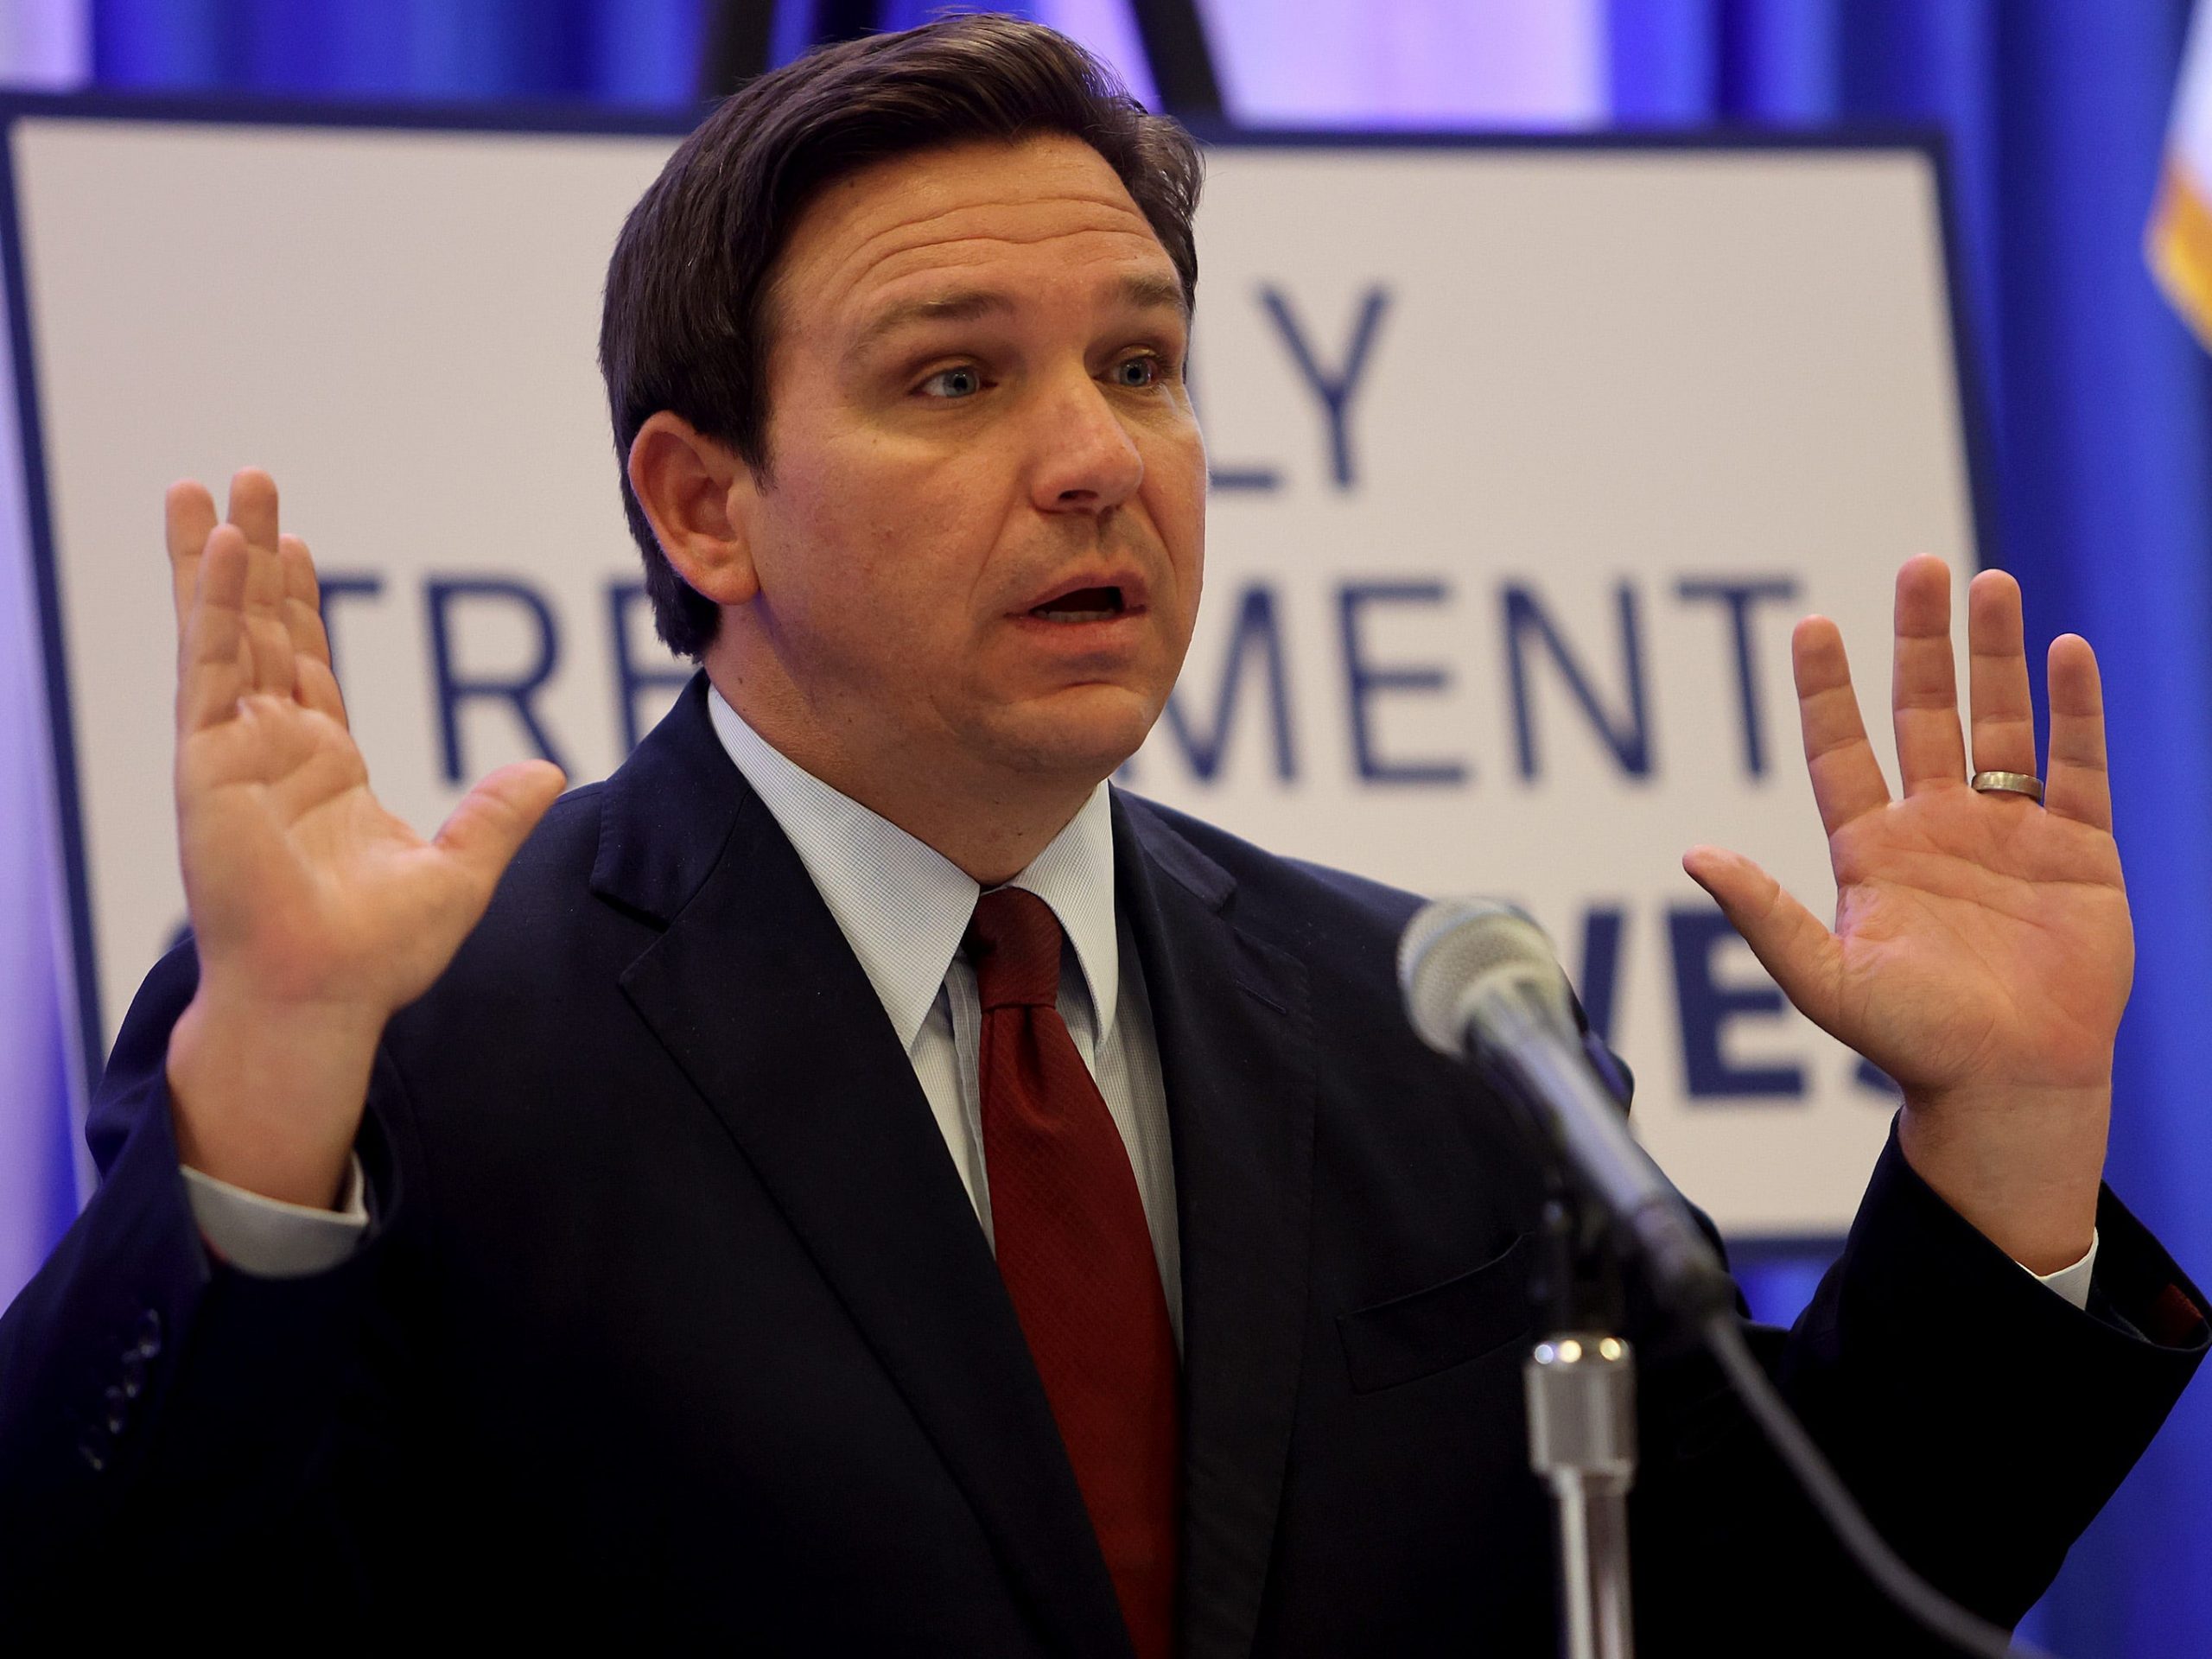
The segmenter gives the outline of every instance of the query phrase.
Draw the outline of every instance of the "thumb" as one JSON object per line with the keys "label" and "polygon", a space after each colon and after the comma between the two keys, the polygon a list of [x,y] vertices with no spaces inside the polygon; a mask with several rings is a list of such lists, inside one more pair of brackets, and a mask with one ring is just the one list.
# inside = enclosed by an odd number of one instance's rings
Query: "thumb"
{"label": "thumb", "polygon": [[1701,845],[1690,849],[1682,858],[1683,869],[1710,895],[1789,1001],[1821,1028],[1833,1030],[1839,946],[1830,930],[1755,861],[1726,849]]}
{"label": "thumb", "polygon": [[453,856],[487,895],[518,849],[565,786],[566,777],[559,767],[544,760],[529,760],[502,766],[482,779],[454,810],[438,832],[434,844]]}

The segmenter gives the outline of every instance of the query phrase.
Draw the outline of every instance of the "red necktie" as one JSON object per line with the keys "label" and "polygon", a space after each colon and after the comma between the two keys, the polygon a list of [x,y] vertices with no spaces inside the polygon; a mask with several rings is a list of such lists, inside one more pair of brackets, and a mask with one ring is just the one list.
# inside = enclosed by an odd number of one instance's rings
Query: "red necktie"
{"label": "red necktie", "polygon": [[982,1006],[980,1071],[982,1130],[997,1260],[1096,1529],[1138,1659],[1169,1659],[1173,1651],[1179,1442],[1178,1358],[1141,1200],[1122,1137],[1056,1007],[1063,933],[1048,905],[1027,891],[1002,888],[982,895],[967,939]]}

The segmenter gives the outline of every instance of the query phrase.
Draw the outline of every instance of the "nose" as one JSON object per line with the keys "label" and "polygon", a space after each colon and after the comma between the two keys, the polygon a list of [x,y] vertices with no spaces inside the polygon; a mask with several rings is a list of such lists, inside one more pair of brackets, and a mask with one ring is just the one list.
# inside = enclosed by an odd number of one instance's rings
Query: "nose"
{"label": "nose", "polygon": [[1071,373],[1038,412],[1033,480],[1033,500],[1040,512],[1101,513],[1122,503],[1137,491],[1144,477],[1143,457],[1128,429],[1103,390],[1086,372]]}

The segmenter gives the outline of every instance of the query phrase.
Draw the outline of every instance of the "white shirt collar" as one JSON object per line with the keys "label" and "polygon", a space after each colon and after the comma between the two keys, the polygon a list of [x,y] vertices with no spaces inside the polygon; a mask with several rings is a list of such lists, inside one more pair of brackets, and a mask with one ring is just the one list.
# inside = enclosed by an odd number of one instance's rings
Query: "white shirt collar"
{"label": "white shirt collar", "polygon": [[[792,844],[877,993],[902,1045],[911,1053],[964,935],[982,888],[966,874],[918,839],[804,771],[757,734],[716,690],[709,690],[709,710],[715,730],[728,753]],[[1074,950],[1084,979],[1099,1036],[1113,1029],[1118,992],[1118,939],[1116,922],[1111,815],[1109,787],[1102,781],[1057,838],[1007,884],[1033,893],[1052,909]]]}

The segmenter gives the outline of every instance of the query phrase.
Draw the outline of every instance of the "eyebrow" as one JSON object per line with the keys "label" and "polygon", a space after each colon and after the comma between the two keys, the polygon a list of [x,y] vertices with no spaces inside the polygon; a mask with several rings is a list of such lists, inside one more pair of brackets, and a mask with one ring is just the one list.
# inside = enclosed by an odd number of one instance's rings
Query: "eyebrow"
{"label": "eyebrow", "polygon": [[[887,335],[916,323],[972,321],[1015,310],[1015,302],[1009,294],[996,289],[962,289],[895,304],[870,321],[853,342],[850,354],[860,355]],[[1185,311],[1184,294],[1179,279],[1151,273],[1127,275],[1117,285],[1116,298],[1122,306],[1134,310],[1172,309],[1182,315]]]}

